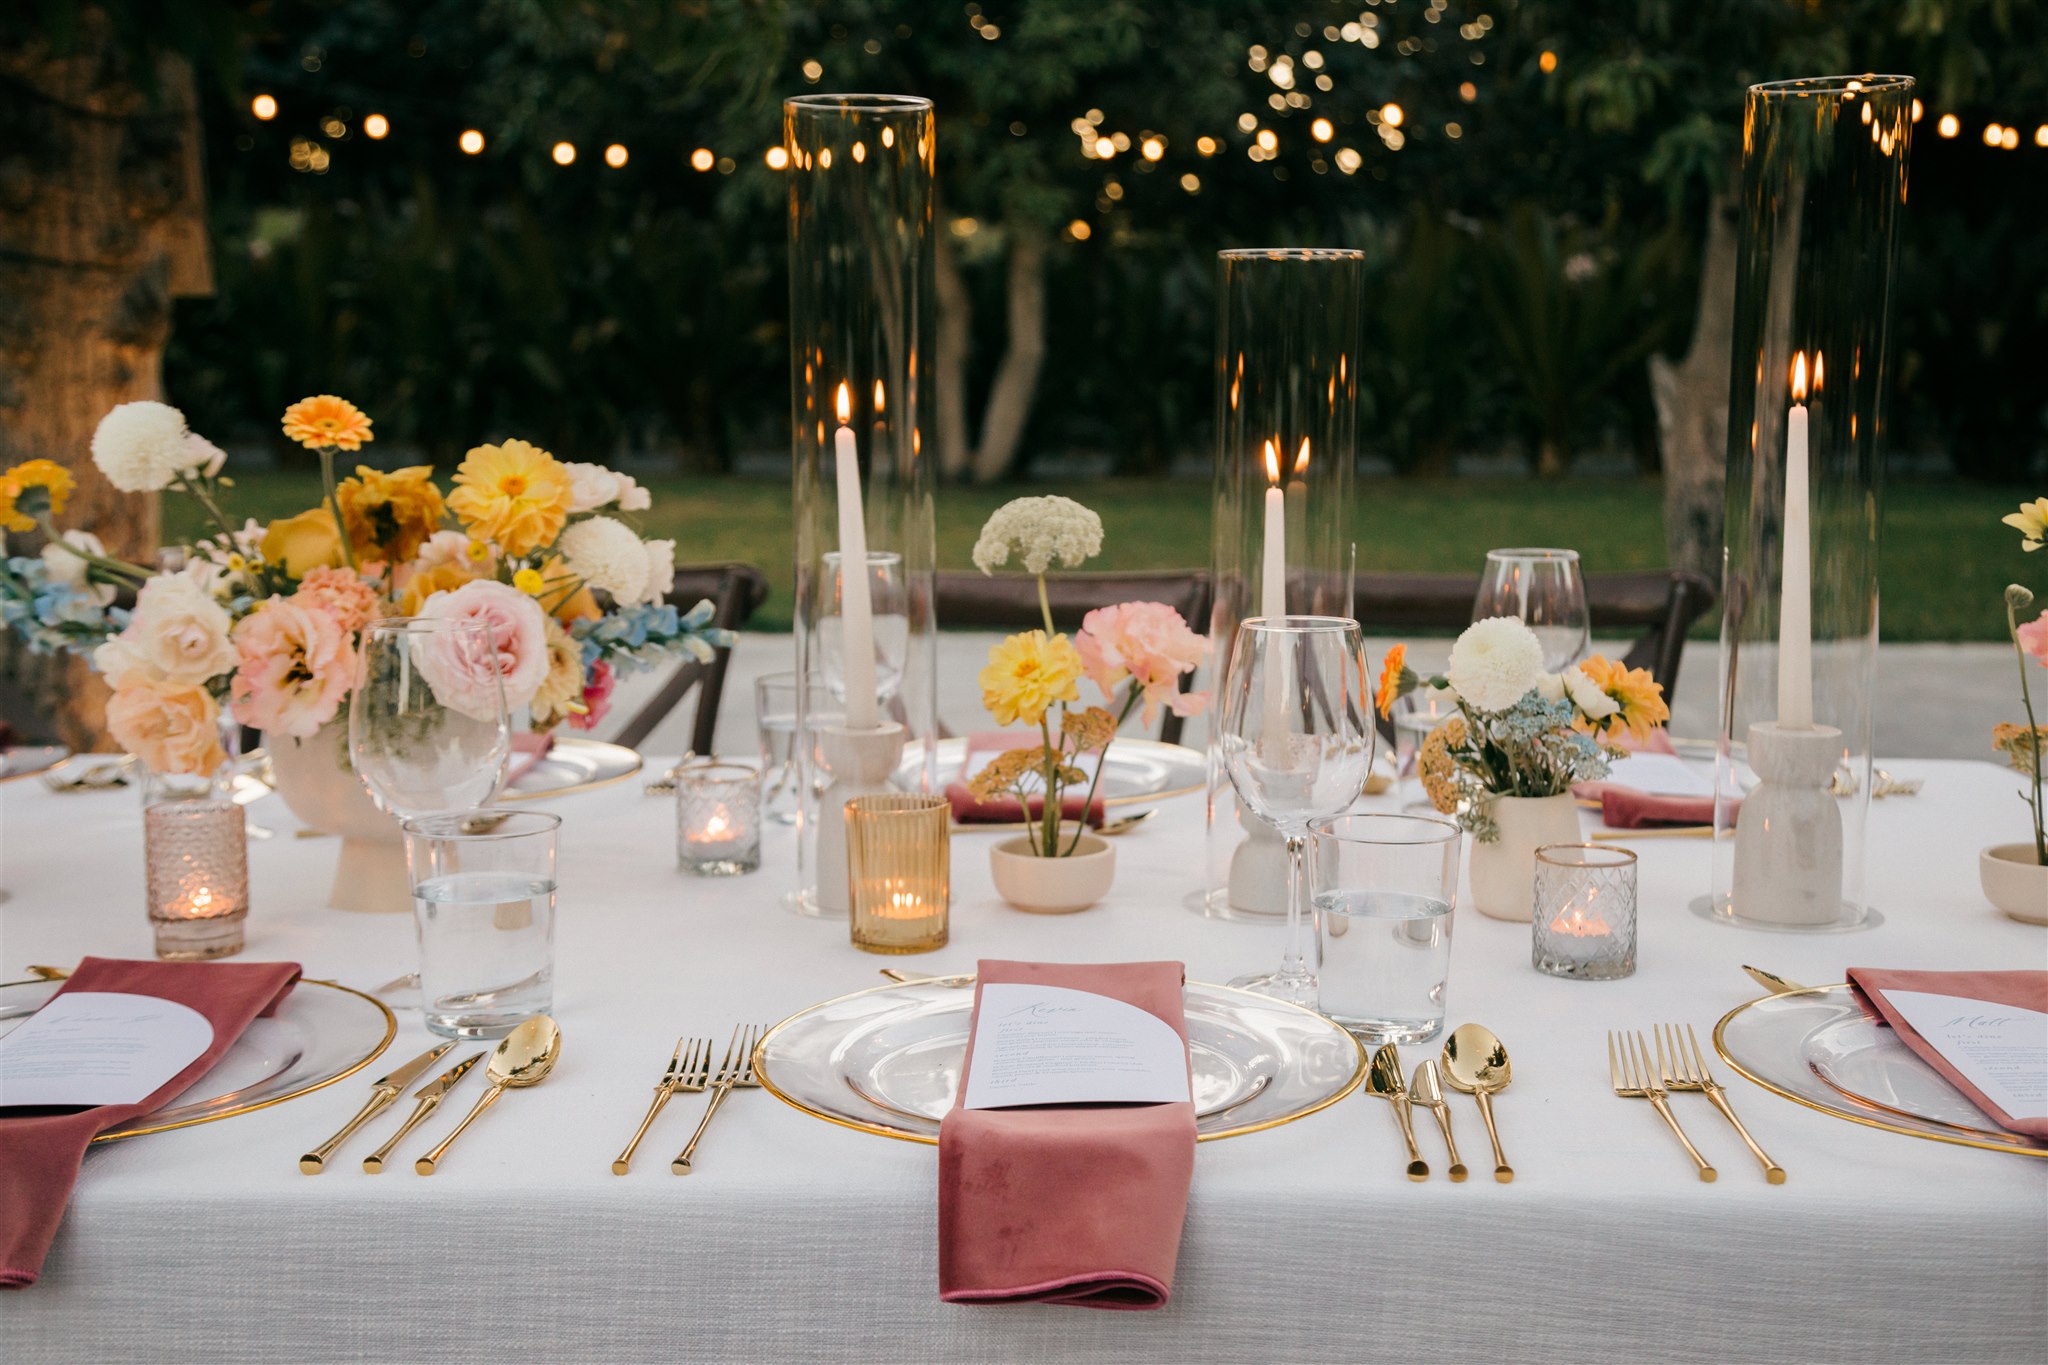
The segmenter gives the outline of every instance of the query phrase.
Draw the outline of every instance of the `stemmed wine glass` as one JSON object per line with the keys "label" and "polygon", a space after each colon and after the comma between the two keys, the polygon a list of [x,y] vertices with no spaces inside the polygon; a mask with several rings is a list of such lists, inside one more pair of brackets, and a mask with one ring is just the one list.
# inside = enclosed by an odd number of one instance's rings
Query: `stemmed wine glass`
{"label": "stemmed wine glass", "polygon": [[487,623],[413,617],[377,620],[364,629],[349,717],[350,753],[357,775],[381,809],[401,819],[486,806],[502,781],[510,751],[509,722],[492,633]]}
{"label": "stemmed wine glass", "polygon": [[1361,630],[1356,621],[1338,617],[1290,616],[1246,619],[1238,628],[1224,685],[1220,739],[1225,767],[1240,800],[1281,835],[1289,853],[1286,951],[1278,972],[1237,979],[1230,984],[1316,1009],[1318,1003],[1317,975],[1306,960],[1303,932],[1307,891],[1303,862],[1311,820],[1344,813],[1359,796],[1370,770],[1376,733],[1365,710],[1368,684]]}
{"label": "stemmed wine glass", "polygon": [[1490,550],[1473,610],[1473,621],[1504,616],[1520,618],[1536,634],[1543,647],[1543,669],[1556,673],[1585,657],[1589,636],[1589,614],[1577,551],[1542,547]]}

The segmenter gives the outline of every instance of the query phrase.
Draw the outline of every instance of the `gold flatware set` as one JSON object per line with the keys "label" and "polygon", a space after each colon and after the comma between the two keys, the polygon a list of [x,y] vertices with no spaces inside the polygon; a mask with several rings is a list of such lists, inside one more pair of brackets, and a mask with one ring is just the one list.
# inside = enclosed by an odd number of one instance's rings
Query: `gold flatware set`
{"label": "gold flatware set", "polygon": [[676,1092],[701,1093],[709,1082],[711,1041],[708,1037],[691,1040],[679,1037],[675,1051],[662,1078],[655,1088],[654,1098],[644,1118],[623,1151],[610,1165],[613,1175],[626,1175],[638,1146],[661,1111]]}
{"label": "gold flatware set", "polygon": [[1691,1025],[1686,1025],[1682,1036],[1677,1025],[1658,1025],[1649,1039],[1640,1031],[1609,1031],[1608,1045],[1611,1085],[1618,1097],[1647,1099],[1684,1147],[1703,1182],[1715,1182],[1718,1172],[1687,1136],[1668,1100],[1671,1092],[1702,1093],[1727,1120],[1762,1168],[1768,1184],[1784,1184],[1787,1174],[1756,1142],[1736,1115],[1724,1089],[1714,1077]]}
{"label": "gold flatware set", "polygon": [[1414,1133],[1413,1109],[1420,1106],[1432,1115],[1451,1161],[1447,1173],[1453,1182],[1463,1182],[1469,1173],[1458,1152],[1444,1086],[1473,1096],[1487,1130],[1496,1162],[1495,1179],[1508,1184],[1515,1175],[1505,1156],[1492,1111],[1491,1098],[1510,1084],[1511,1071],[1504,1045],[1485,1027],[1471,1023],[1454,1030],[1443,1045],[1439,1058],[1427,1058],[1416,1067],[1411,1084],[1405,1077],[1397,1044],[1383,1044],[1373,1052],[1366,1083],[1368,1092],[1390,1101],[1408,1153],[1407,1175],[1411,1181],[1425,1181],[1430,1173]]}
{"label": "gold flatware set", "polygon": [[671,1164],[672,1174],[685,1175],[691,1172],[697,1148],[716,1113],[734,1088],[760,1088],[753,1067],[754,1053],[764,1029],[759,1025],[737,1025],[715,1070],[711,1063],[713,1044],[711,1038],[679,1038],[669,1063],[657,1085],[649,1108],[623,1151],[610,1164],[613,1175],[628,1175],[635,1152],[665,1106],[676,1093],[712,1093],[692,1137]]}

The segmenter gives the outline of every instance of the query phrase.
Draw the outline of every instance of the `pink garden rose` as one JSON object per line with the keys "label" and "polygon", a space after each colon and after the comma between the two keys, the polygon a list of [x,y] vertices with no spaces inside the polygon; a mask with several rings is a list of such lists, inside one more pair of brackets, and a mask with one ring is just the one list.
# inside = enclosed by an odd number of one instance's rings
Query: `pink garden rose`
{"label": "pink garden rose", "polygon": [[345,632],[353,633],[378,615],[379,601],[376,591],[352,569],[324,567],[313,568],[303,577],[291,600],[300,605],[322,610],[331,615]]}
{"label": "pink garden rose", "polygon": [[1086,673],[1113,703],[1116,690],[1128,677],[1143,697],[1143,720],[1148,726],[1162,701],[1178,716],[1198,715],[1207,705],[1208,694],[1178,692],[1180,675],[1195,669],[1208,655],[1208,640],[1193,632],[1175,609],[1158,602],[1131,602],[1103,608],[1088,613],[1075,640]]}
{"label": "pink garden rose", "polygon": [[231,689],[232,711],[240,722],[267,731],[308,739],[334,717],[353,684],[356,660],[349,635],[328,612],[299,605],[290,599],[272,597],[236,625],[233,636],[238,662]]}
{"label": "pink garden rose", "polygon": [[2018,626],[2015,633],[2020,647],[2044,666],[2048,666],[2048,610],[2044,610],[2036,620]]}
{"label": "pink garden rose", "polygon": [[584,714],[568,716],[568,724],[573,728],[588,730],[595,727],[609,711],[610,699],[616,683],[615,673],[609,661],[600,659],[592,666],[582,697]]}
{"label": "pink garden rose", "polygon": [[462,641],[460,631],[430,635],[419,657],[420,666],[444,704],[476,719],[489,721],[497,716],[496,688],[502,685],[504,705],[508,713],[530,705],[550,667],[545,615],[535,600],[511,586],[494,580],[475,580],[451,591],[434,594],[420,608],[421,619],[481,624],[490,628],[493,653],[478,654]]}
{"label": "pink garden rose", "polygon": [[204,686],[155,680],[138,672],[127,675],[108,700],[106,714],[109,732],[116,742],[156,773],[211,775],[227,760],[220,741],[219,710]]}

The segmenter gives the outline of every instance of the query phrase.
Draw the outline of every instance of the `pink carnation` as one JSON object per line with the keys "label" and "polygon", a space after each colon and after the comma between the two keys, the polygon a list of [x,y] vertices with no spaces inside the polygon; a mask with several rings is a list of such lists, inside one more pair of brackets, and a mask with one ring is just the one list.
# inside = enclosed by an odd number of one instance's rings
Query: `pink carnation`
{"label": "pink carnation", "polygon": [[1134,602],[1093,610],[1084,619],[1075,641],[1086,673],[1113,703],[1117,689],[1129,678],[1143,697],[1143,721],[1149,726],[1160,703],[1164,703],[1178,716],[1191,716],[1202,712],[1208,700],[1207,693],[1180,693],[1179,677],[1197,667],[1208,655],[1208,640],[1192,631],[1178,612],[1163,603]]}
{"label": "pink carnation", "polygon": [[503,705],[508,712],[529,706],[550,669],[545,615],[534,599],[505,583],[480,579],[430,597],[419,611],[422,619],[485,625],[490,629],[493,652],[485,656],[465,647],[458,632],[444,632],[447,648],[430,647],[420,655],[420,666],[444,704],[474,718],[492,721],[498,714],[498,688],[502,685]]}
{"label": "pink carnation", "polygon": [[2044,610],[2035,621],[2019,625],[2015,632],[2020,647],[2044,666],[2048,666],[2048,610]]}
{"label": "pink carnation", "polygon": [[353,633],[378,615],[379,601],[376,591],[356,573],[350,569],[323,566],[309,570],[290,599],[299,605],[324,611],[334,618],[343,631]]}
{"label": "pink carnation", "polygon": [[585,730],[593,729],[609,711],[610,699],[616,685],[616,677],[610,662],[601,659],[592,666],[582,697],[582,703],[586,709],[583,715],[569,715],[567,724],[575,728]]}
{"label": "pink carnation", "polygon": [[330,613],[301,606],[288,598],[269,598],[233,629],[238,666],[231,684],[232,710],[240,722],[267,731],[308,739],[334,717],[354,682],[356,659],[347,634]]}

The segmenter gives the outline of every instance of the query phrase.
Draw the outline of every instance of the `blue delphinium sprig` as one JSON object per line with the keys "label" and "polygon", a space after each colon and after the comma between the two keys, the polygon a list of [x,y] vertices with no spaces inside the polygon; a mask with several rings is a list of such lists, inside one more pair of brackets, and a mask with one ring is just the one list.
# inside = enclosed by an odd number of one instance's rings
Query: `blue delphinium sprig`
{"label": "blue delphinium sprig", "polygon": [[42,559],[16,556],[0,562],[0,621],[24,639],[33,654],[69,652],[88,654],[125,627],[129,615],[123,608],[103,607],[90,591],[51,578]]}
{"label": "blue delphinium sprig", "polygon": [[683,653],[702,663],[710,663],[715,648],[730,646],[734,632],[709,625],[715,610],[710,600],[702,600],[686,613],[667,603],[652,603],[620,608],[600,619],[579,621],[570,630],[581,649],[583,666],[587,672],[599,659],[607,659],[621,676],[666,662]]}

